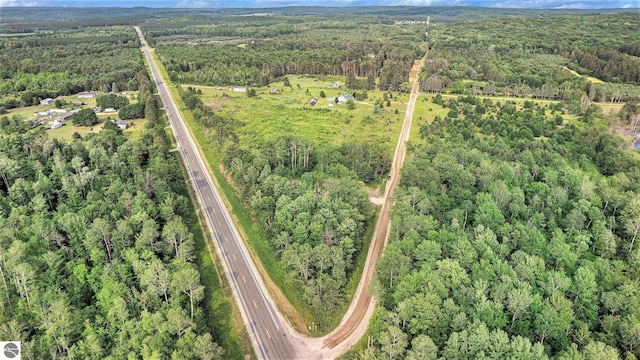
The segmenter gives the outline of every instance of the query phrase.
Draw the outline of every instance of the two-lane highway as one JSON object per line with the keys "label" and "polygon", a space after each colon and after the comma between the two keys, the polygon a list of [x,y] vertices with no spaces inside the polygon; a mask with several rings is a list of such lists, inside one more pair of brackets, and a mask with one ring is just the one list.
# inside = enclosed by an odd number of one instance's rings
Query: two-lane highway
{"label": "two-lane highway", "polygon": [[197,146],[185,124],[160,74],[140,29],[135,27],[165,110],[195,190],[210,232],[217,243],[216,249],[222,261],[236,301],[240,305],[242,317],[255,349],[257,357],[261,359],[288,359],[305,358],[307,354],[296,354],[289,331],[290,327],[284,321],[266,292],[262,279],[253,274],[258,274],[245,246],[208,172]]}

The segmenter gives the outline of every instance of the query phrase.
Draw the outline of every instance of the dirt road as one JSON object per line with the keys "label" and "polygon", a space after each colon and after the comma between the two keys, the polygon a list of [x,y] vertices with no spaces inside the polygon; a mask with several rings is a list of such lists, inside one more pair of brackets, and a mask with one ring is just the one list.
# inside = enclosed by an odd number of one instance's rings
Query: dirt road
{"label": "dirt road", "polygon": [[424,60],[412,69],[413,86],[402,129],[400,134],[390,172],[391,180],[387,182],[382,208],[376,226],[361,279],[352,303],[340,324],[336,329],[323,338],[321,352],[325,358],[334,358],[341,355],[355,345],[365,333],[371,316],[376,304],[366,288],[375,275],[375,264],[382,254],[388,238],[388,232],[390,228],[390,219],[389,215],[392,205],[391,199],[399,183],[401,168],[405,157],[406,149],[405,143],[409,138],[413,115],[418,92],[418,77],[419,71],[423,64]]}

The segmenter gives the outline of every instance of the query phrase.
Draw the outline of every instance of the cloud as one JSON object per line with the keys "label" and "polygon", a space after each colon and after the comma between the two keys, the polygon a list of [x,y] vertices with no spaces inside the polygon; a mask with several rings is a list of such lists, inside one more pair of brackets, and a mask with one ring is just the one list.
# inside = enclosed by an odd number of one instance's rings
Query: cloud
{"label": "cloud", "polygon": [[42,6],[43,4],[42,2],[36,1],[13,0],[0,0],[0,7],[33,7]]}
{"label": "cloud", "polygon": [[197,0],[193,1],[187,0],[183,0],[178,3],[177,3],[175,7],[178,8],[209,8],[214,7],[209,3],[210,2]]}
{"label": "cloud", "polygon": [[626,4],[621,7],[622,8],[627,9],[634,8],[634,6],[630,4]]}
{"label": "cloud", "polygon": [[582,3],[570,3],[568,4],[563,4],[559,6],[553,7],[553,9],[587,9],[588,7],[586,4]]}

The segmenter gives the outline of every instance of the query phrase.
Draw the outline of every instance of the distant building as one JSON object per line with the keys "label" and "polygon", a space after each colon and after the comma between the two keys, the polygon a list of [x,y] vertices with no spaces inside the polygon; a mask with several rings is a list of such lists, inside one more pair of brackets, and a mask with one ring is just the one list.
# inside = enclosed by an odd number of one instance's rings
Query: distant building
{"label": "distant building", "polygon": [[85,105],[85,103],[81,101],[76,101],[78,102],[73,102],[73,105],[77,107]]}
{"label": "distant building", "polygon": [[271,88],[270,93],[271,94],[279,94],[280,92],[280,90],[276,88]]}
{"label": "distant building", "polygon": [[96,97],[96,93],[94,92],[81,92],[76,96],[80,99],[85,99],[94,98]]}
{"label": "distant building", "polygon": [[64,122],[69,119],[69,118],[75,114],[75,110],[74,112],[67,112],[56,117],[56,120],[60,122]]}
{"label": "distant building", "polygon": [[103,112],[108,113],[114,113],[118,111],[114,108],[105,108],[103,111]]}
{"label": "distant building", "polygon": [[52,122],[51,123],[50,128],[52,129],[56,129],[62,127],[63,125],[63,124],[59,122],[57,118]]}
{"label": "distant building", "polygon": [[343,103],[349,100],[355,100],[355,97],[347,93],[344,93],[338,97],[338,99],[339,103]]}
{"label": "distant building", "polygon": [[67,112],[67,110],[65,109],[59,109],[56,108],[49,110],[50,114],[62,114]]}
{"label": "distant building", "polygon": [[246,93],[246,88],[240,88],[234,87],[232,88],[231,89],[232,92]]}
{"label": "distant building", "polygon": [[50,111],[42,111],[40,112],[36,112],[35,111],[34,116],[48,116],[50,115]]}
{"label": "distant building", "polygon": [[125,121],[123,120],[120,120],[116,121],[116,123],[121,130],[126,130],[129,124]]}
{"label": "distant building", "polygon": [[40,105],[49,105],[53,104],[54,100],[51,98],[48,98],[44,99],[40,101]]}
{"label": "distant building", "polygon": [[334,82],[334,84],[330,87],[336,89],[340,88],[340,86],[339,82]]}

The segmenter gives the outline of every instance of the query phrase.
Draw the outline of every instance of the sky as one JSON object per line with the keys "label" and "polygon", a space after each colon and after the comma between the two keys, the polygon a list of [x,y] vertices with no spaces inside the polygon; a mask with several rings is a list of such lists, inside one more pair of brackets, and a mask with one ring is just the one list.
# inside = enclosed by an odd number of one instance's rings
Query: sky
{"label": "sky", "polygon": [[158,8],[224,8],[296,6],[372,6],[376,5],[385,6],[402,5],[425,6],[474,6],[504,8],[580,9],[621,8],[640,8],[640,0],[341,0],[337,1],[317,0],[110,0],[106,2],[99,0],[0,0],[0,7],[39,7],[44,6],[67,7],[129,7],[142,6]]}

